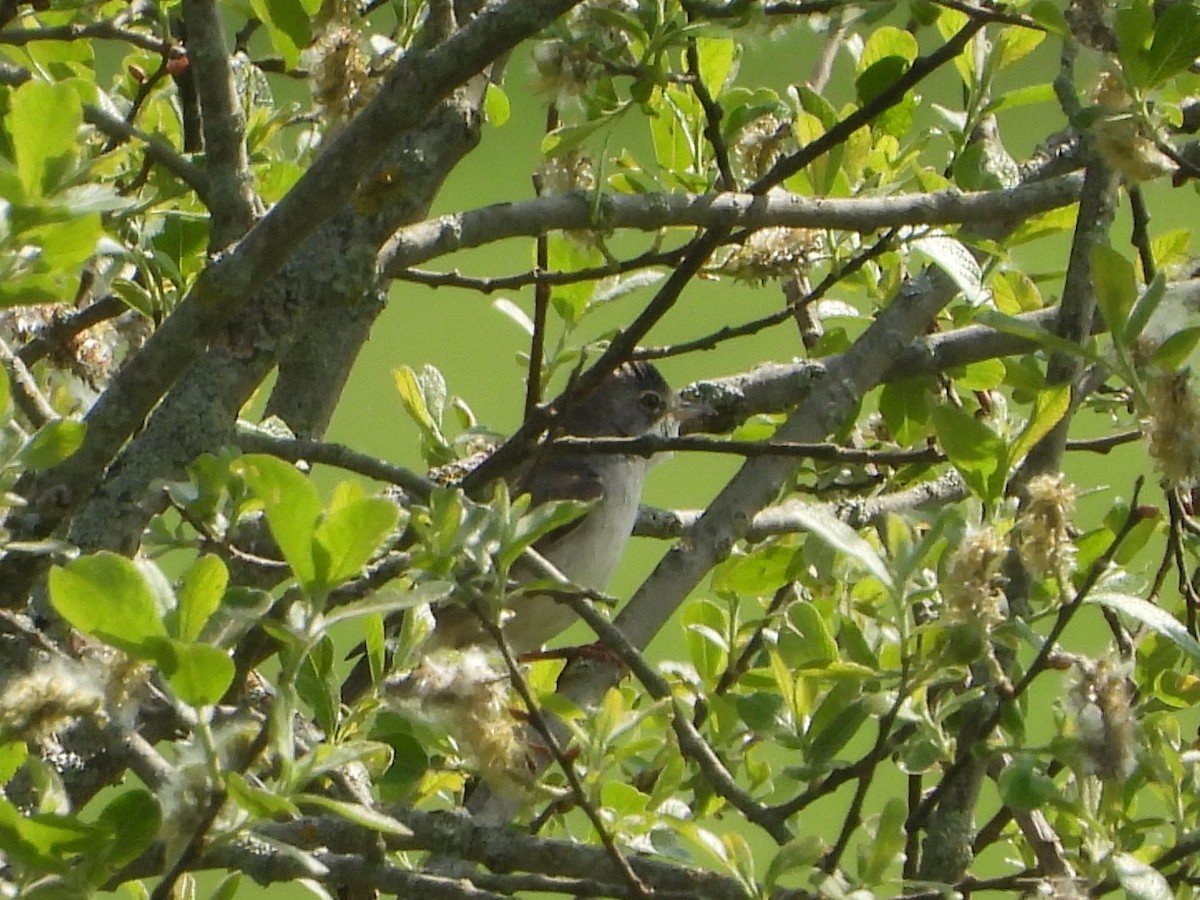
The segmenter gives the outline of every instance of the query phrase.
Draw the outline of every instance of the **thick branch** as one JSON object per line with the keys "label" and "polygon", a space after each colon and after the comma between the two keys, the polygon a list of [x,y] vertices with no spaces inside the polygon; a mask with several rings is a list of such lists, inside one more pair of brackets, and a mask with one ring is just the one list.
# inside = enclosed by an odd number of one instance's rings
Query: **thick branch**
{"label": "thick branch", "polygon": [[257,202],[253,192],[245,139],[245,115],[238,99],[217,3],[213,0],[183,0],[183,11],[187,45],[201,107],[208,180],[208,205],[211,217],[210,251],[218,251],[239,239],[252,225],[256,217]]}
{"label": "thick branch", "polygon": [[560,229],[586,229],[609,230],[627,228],[649,231],[667,227],[758,228],[778,226],[839,229],[866,232],[902,225],[950,225],[1019,219],[1077,202],[1083,177],[1074,174],[1005,190],[966,193],[956,190],[877,197],[845,198],[816,198],[776,191],[761,196],[743,193],[656,195],[606,195],[599,200],[582,194],[549,195],[518,203],[497,204],[468,212],[451,214],[401,229],[380,252],[380,268],[392,277],[400,277],[407,268],[445,254],[512,237],[529,237]]}

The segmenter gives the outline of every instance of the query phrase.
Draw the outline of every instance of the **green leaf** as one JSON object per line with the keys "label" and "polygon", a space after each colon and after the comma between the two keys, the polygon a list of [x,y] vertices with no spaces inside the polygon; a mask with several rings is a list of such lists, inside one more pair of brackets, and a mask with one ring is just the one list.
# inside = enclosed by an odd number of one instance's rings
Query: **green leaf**
{"label": "green leaf", "polygon": [[611,123],[615,116],[604,116],[576,125],[562,126],[546,134],[541,143],[541,153],[548,158],[564,154],[584,143],[589,137],[602,127]]}
{"label": "green leaf", "polygon": [[713,38],[700,36],[696,38],[696,45],[700,62],[699,73],[702,81],[712,97],[716,98],[720,95],[731,76],[735,74],[738,44],[730,38]]}
{"label": "green leaf", "polygon": [[1008,469],[1008,450],[1005,442],[983,423],[961,410],[947,406],[937,406],[932,411],[932,417],[939,442],[972,491],[987,502],[998,499],[1002,493]]}
{"label": "green leaf", "polygon": [[994,113],[1003,110],[1010,110],[1030,105],[1053,102],[1055,98],[1052,84],[1043,83],[1007,90],[1002,94],[989,102],[985,108],[985,112]]}
{"label": "green leaf", "polygon": [[1035,50],[1044,41],[1045,33],[1037,30],[1024,28],[1005,28],[1000,30],[996,43],[995,51],[997,68],[1002,69],[1015,64]]}
{"label": "green leaf", "polygon": [[909,60],[899,56],[887,56],[875,62],[859,74],[855,81],[856,94],[859,104],[865,106],[898,81],[909,68]]}
{"label": "green leaf", "polygon": [[1194,663],[1200,663],[1200,643],[1189,634],[1185,626],[1164,609],[1137,596],[1113,592],[1102,591],[1089,594],[1086,601],[1107,607],[1128,616],[1144,625],[1163,637],[1171,641],[1191,657]]}
{"label": "green leaf", "polygon": [[1098,245],[1092,248],[1091,257],[1092,277],[1098,304],[1108,327],[1115,339],[1124,334],[1124,330],[1138,293],[1133,265],[1121,254],[1106,245]]}
{"label": "green leaf", "polygon": [[332,588],[357,575],[380,548],[398,522],[399,510],[395,504],[383,498],[365,498],[329,512],[317,526],[313,535],[313,557],[317,583],[326,588]]}
{"label": "green leaf", "polygon": [[1047,29],[1051,33],[1064,37],[1070,35],[1070,28],[1060,7],[1051,0],[1037,0],[1027,9],[1030,17]]}
{"label": "green leaf", "polygon": [[1126,345],[1130,345],[1139,337],[1166,294],[1166,279],[1164,273],[1159,271],[1155,276],[1152,282],[1136,301],[1126,323],[1123,338]]}
{"label": "green leaf", "polygon": [[908,814],[905,802],[900,797],[893,797],[886,802],[875,824],[874,839],[861,845],[858,860],[859,877],[867,884],[876,884],[884,880],[890,870],[896,863],[905,846],[906,832],[904,826]]}
{"label": "green leaf", "polygon": [[197,559],[184,575],[177,593],[177,607],[167,618],[170,630],[175,637],[184,641],[194,641],[198,639],[204,626],[212,615],[219,607],[228,583],[228,571],[223,561],[212,553]]}
{"label": "green leaf", "polygon": [[1128,900],[1172,900],[1176,895],[1164,875],[1147,863],[1127,852],[1117,852],[1112,855],[1112,865],[1117,878],[1123,889]]}
{"label": "green leaf", "polygon": [[299,0],[250,0],[251,6],[258,18],[265,24],[273,46],[279,52],[288,68],[297,68],[300,62],[300,51],[311,43],[311,36],[309,15]]}
{"label": "green leaf", "polygon": [[256,819],[297,818],[301,815],[301,810],[289,799],[276,793],[260,788],[249,783],[244,776],[237,772],[229,772],[226,776],[226,785],[230,798],[235,804]]}
{"label": "green leaf", "polygon": [[211,645],[168,640],[159,644],[158,663],[173,691],[180,700],[196,708],[217,705],[228,690],[236,673],[234,662],[223,649]]}
{"label": "green leaf", "polygon": [[[784,632],[780,637],[779,649],[789,667],[794,670],[828,666],[839,659],[840,653],[837,643],[826,621],[814,604],[804,602],[792,604],[786,616],[795,629],[795,633]],[[793,640],[784,640],[790,636]]]}
{"label": "green leaf", "polygon": [[20,459],[27,468],[36,471],[47,469],[59,464],[76,452],[82,444],[86,431],[85,423],[71,419],[57,419],[43,425],[27,442],[21,450]]}
{"label": "green leaf", "polygon": [[317,641],[302,661],[296,683],[298,695],[313,708],[317,724],[325,734],[335,735],[339,721],[339,699],[333,674],[334,654],[332,641],[326,633]]}
{"label": "green leaf", "polygon": [[314,806],[328,811],[346,820],[377,832],[402,837],[410,837],[414,834],[408,827],[398,820],[380,811],[358,804],[336,800],[327,796],[305,793],[296,796],[298,802],[308,806]]}
{"label": "green leaf", "polygon": [[269,528],[284,557],[301,583],[309,587],[316,582],[316,571],[313,556],[313,534],[322,508],[316,490],[305,476],[290,464],[271,456],[254,454],[241,457],[236,466],[257,497],[263,502]]}
{"label": "green leaf", "polygon": [[859,685],[854,682],[844,682],[836,685],[827,695],[813,716],[805,737],[808,742],[806,761],[810,766],[829,762],[840,749],[844,747],[870,717],[867,705],[863,702]]}
{"label": "green leaf", "polygon": [[512,566],[524,551],[542,537],[579,519],[590,508],[590,504],[572,500],[565,500],[539,504],[518,520],[511,540],[505,543],[499,558],[499,565],[505,570]]}
{"label": "green leaf", "polygon": [[447,597],[455,585],[446,581],[433,581],[423,583],[403,592],[387,589],[378,591],[363,599],[344,605],[328,613],[324,618],[324,626],[328,627],[339,622],[370,615],[385,615],[437,602]]}
{"label": "green leaf", "polygon": [[865,570],[887,587],[892,587],[892,578],[885,562],[872,545],[855,532],[851,527],[835,517],[826,507],[801,503],[789,504],[789,514],[800,528],[826,545],[858,562]]}
{"label": "green leaf", "polygon": [[502,87],[493,82],[488,82],[483,106],[486,121],[496,127],[501,127],[509,120],[511,112],[510,103],[508,98]]}
{"label": "green leaf", "polygon": [[65,221],[51,223],[30,229],[24,234],[30,243],[40,245],[41,254],[38,264],[48,270],[75,269],[95,253],[97,243],[104,234],[100,214],[73,214]]}
{"label": "green leaf", "polygon": [[28,746],[22,739],[0,744],[0,784],[6,784],[16,773],[25,762],[29,755]]}
{"label": "green leaf", "polygon": [[885,58],[898,57],[907,64],[913,62],[919,54],[919,47],[915,36],[908,31],[891,25],[876,28],[866,40],[858,64],[860,74]]}
{"label": "green leaf", "polygon": [[973,305],[981,302],[984,298],[982,282],[982,271],[975,257],[960,241],[945,235],[932,235],[915,240],[910,244],[911,248],[926,256],[930,261],[944,272],[961,290],[965,299]]}
{"label": "green leaf", "polygon": [[989,391],[998,388],[1003,382],[1008,369],[1002,359],[989,359],[967,364],[960,368],[953,370],[952,374],[955,385],[961,390],[976,391]]}
{"label": "green leaf", "polygon": [[0,797],[0,849],[6,856],[39,870],[53,872],[66,871],[74,855],[96,848],[100,833],[95,827],[84,823],[74,817],[49,814],[36,814],[26,817],[7,799]]}
{"label": "green leaf", "polygon": [[1038,393],[1030,418],[1017,440],[1013,443],[1008,461],[1010,465],[1017,465],[1043,437],[1050,432],[1067,413],[1070,407],[1071,391],[1069,384],[1063,384],[1050,387]]}
{"label": "green leaf", "polygon": [[997,782],[1002,802],[1016,810],[1032,810],[1041,806],[1048,800],[1055,796],[1057,792],[1052,779],[1042,771],[1035,756],[1027,753],[1017,755],[1001,772]]}
{"label": "green leaf", "polygon": [[692,663],[703,678],[707,680],[718,677],[727,665],[729,650],[728,641],[725,636],[728,628],[728,616],[724,609],[709,600],[700,600],[684,606],[681,616],[681,623]]}
{"label": "green leaf", "polygon": [[890,432],[901,446],[911,446],[924,438],[929,422],[931,406],[928,380],[923,378],[904,378],[886,384],[880,389],[879,410]]}
{"label": "green leaf", "polygon": [[1145,53],[1146,67],[1146,87],[1155,87],[1188,68],[1200,54],[1200,10],[1190,3],[1177,3],[1167,7],[1157,20],[1151,45]]}
{"label": "green leaf", "polygon": [[152,589],[137,566],[128,559],[109,552],[102,552],[74,560],[65,566],[51,568],[48,581],[50,600],[53,608],[73,627],[141,660],[156,661],[161,640],[166,638],[167,632]]}
{"label": "green leaf", "polygon": [[79,92],[67,82],[52,83],[31,79],[11,93],[8,106],[7,129],[16,155],[18,174],[27,196],[33,198],[49,193],[58,179],[58,163],[74,156],[78,149],[77,133],[82,124],[82,105]]}
{"label": "green leaf", "polygon": [[1080,357],[1094,364],[1105,365],[1105,361],[1090,349],[1063,339],[1039,326],[992,310],[984,310],[978,312],[974,321],[1000,332],[1024,338],[1034,342],[1048,349],[1055,350]]}
{"label": "green leaf", "polygon": [[153,843],[157,836],[162,823],[162,813],[158,802],[153,794],[143,789],[133,789],[122,792],[104,807],[97,820],[97,824],[105,828],[114,839],[104,856],[108,871],[114,871],[131,862]]}
{"label": "green leaf", "polygon": [[1193,326],[1176,332],[1169,337],[1157,348],[1152,357],[1153,362],[1164,367],[1172,369],[1181,368],[1191,355],[1200,339],[1200,326]]}
{"label": "green leaf", "polygon": [[777,852],[769,865],[765,878],[766,887],[773,891],[780,877],[792,871],[806,871],[812,868],[820,859],[825,849],[825,843],[817,835],[803,835],[782,846]]}

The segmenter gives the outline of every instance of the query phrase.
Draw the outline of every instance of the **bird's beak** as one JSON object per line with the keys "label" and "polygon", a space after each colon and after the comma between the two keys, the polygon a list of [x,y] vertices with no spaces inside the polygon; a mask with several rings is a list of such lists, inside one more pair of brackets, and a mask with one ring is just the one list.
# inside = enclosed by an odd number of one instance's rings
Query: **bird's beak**
{"label": "bird's beak", "polygon": [[710,404],[695,398],[675,394],[672,399],[670,414],[679,426],[680,433],[686,433],[700,430],[697,426],[706,418],[716,414],[715,408]]}

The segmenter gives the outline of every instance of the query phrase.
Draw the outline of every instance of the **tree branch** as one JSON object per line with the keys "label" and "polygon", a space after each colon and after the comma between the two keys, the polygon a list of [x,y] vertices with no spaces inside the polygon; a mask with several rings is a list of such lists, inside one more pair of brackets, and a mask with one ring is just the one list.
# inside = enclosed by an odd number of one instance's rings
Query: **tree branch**
{"label": "tree branch", "polygon": [[550,195],[521,202],[498,204],[471,211],[449,214],[401,229],[385,244],[379,255],[379,268],[390,277],[401,277],[408,268],[439,256],[508,238],[536,236],[554,230],[609,230],[627,228],[651,231],[666,227],[742,228],[785,227],[823,228],[867,232],[905,225],[953,225],[1023,218],[1077,202],[1083,177],[1071,174],[1010,189],[969,193],[951,189],[936,192],[860,198],[812,198],[776,190],[762,196],[749,193],[604,195],[598,199],[580,194]]}

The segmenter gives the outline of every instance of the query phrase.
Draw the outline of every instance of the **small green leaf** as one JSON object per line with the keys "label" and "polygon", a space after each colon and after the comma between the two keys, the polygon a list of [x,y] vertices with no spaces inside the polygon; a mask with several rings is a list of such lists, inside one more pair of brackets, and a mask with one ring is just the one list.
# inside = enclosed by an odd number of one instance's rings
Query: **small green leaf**
{"label": "small green leaf", "polygon": [[909,447],[924,439],[929,422],[931,406],[928,380],[921,378],[905,378],[886,383],[881,389],[879,401],[879,410],[890,432],[901,446]]}
{"label": "small green leaf", "polygon": [[288,68],[296,68],[300,62],[300,51],[311,43],[310,18],[303,5],[297,0],[250,0],[251,6],[258,18],[265,24],[273,46],[283,58]]}
{"label": "small green leaf", "polygon": [[1051,33],[1064,37],[1070,34],[1070,28],[1060,7],[1051,0],[1037,0],[1028,9],[1030,17],[1047,29]]}
{"label": "small green leaf", "polygon": [[162,822],[161,808],[153,794],[143,789],[133,789],[122,792],[104,807],[97,820],[97,825],[104,827],[113,839],[105,855],[105,862],[110,872],[120,868],[139,856],[157,838]]}
{"label": "small green leaf", "polygon": [[866,105],[892,86],[902,77],[909,67],[909,61],[899,56],[887,56],[875,62],[859,74],[855,81],[856,96],[860,105]]}
{"label": "small green leaf", "polygon": [[1130,345],[1139,337],[1166,294],[1166,279],[1164,273],[1159,271],[1151,283],[1136,301],[1126,323],[1123,339],[1126,345]]}
{"label": "small green leaf", "polygon": [[610,116],[604,116],[579,124],[562,126],[546,134],[541,143],[541,153],[548,158],[564,154],[585,142],[590,136],[603,126],[611,123],[614,117]]}
{"label": "small green leaf", "polygon": [[329,612],[324,619],[325,627],[354,618],[373,615],[385,615],[437,602],[445,598],[453,588],[453,583],[444,581],[433,581],[423,583],[403,592],[387,589],[378,591],[363,599],[347,604]]}
{"label": "small green leaf", "polygon": [[580,501],[565,500],[539,504],[518,520],[511,540],[505,543],[499,558],[499,565],[506,570],[514,563],[524,551],[542,537],[574,522],[587,512],[591,505]]}
{"label": "small green leaf", "polygon": [[850,527],[832,514],[826,507],[801,503],[789,504],[789,514],[794,517],[798,527],[836,551],[842,553],[858,562],[866,571],[888,587],[892,587],[892,578],[886,564],[872,545],[865,540]]}
{"label": "small green leaf", "polygon": [[877,884],[884,880],[890,870],[896,863],[905,846],[906,832],[904,827],[908,812],[906,803],[896,796],[886,802],[875,823],[874,840],[862,844],[858,859],[860,879],[867,884]]}
{"label": "small green leaf", "polygon": [[82,123],[82,105],[79,92],[68,82],[51,83],[31,79],[9,94],[7,121],[8,131],[16,157],[19,176],[27,196],[33,198],[50,192],[58,179],[57,164],[72,157],[79,148],[77,133]]}
{"label": "small green leaf", "polygon": [[242,457],[236,465],[255,494],[263,503],[269,528],[284,557],[301,583],[310,587],[316,580],[316,571],[313,556],[313,534],[322,507],[315,488],[303,474],[290,464],[271,456],[254,454]]}
{"label": "small green leaf", "polygon": [[98,829],[71,816],[40,814],[25,816],[7,799],[0,797],[0,850],[7,856],[33,868],[51,872],[63,872],[70,866],[73,855],[97,848],[97,841],[103,837]]}
{"label": "small green leaf", "polygon": [[48,581],[51,605],[73,627],[139,659],[152,661],[156,660],[161,640],[166,638],[167,632],[152,589],[137,566],[128,559],[109,552],[102,552],[74,560],[65,566],[51,568]]}
{"label": "small green leaf", "polygon": [[997,69],[1002,69],[1015,64],[1035,50],[1044,41],[1045,33],[1037,30],[1024,28],[1006,28],[1001,30],[998,36],[995,49]]}
{"label": "small green leaf", "polygon": [[314,530],[312,552],[317,583],[326,588],[332,588],[357,575],[379,549],[398,522],[399,510],[395,504],[382,498],[365,498],[329,512]]}
{"label": "small green leaf", "polygon": [[197,559],[184,575],[177,593],[178,603],[176,610],[167,618],[174,636],[184,641],[195,641],[211,616],[219,607],[228,583],[228,571],[223,561],[215,555],[209,554]]}
{"label": "small green leaf", "polygon": [[1002,493],[1008,470],[1008,449],[1004,441],[983,423],[963,411],[947,406],[936,406],[931,413],[938,439],[950,460],[963,476],[968,485],[979,497],[989,502],[998,499]]}
{"label": "small green leaf", "polygon": [[511,112],[510,103],[508,98],[502,87],[494,82],[488,82],[483,106],[486,121],[496,127],[501,127],[509,120]]}
{"label": "small green leaf", "polygon": [[953,280],[962,292],[965,300],[974,305],[981,302],[984,297],[982,281],[982,270],[974,256],[960,241],[945,235],[930,235],[911,242],[912,249],[921,253]]}
{"label": "small green leaf", "polygon": [[313,710],[317,724],[325,734],[335,734],[339,723],[339,699],[333,674],[334,655],[332,642],[327,633],[319,639],[303,659],[296,682],[296,688],[299,695]]}
{"label": "small green leaf", "polygon": [[1155,363],[1169,369],[1177,369],[1182,367],[1191,355],[1200,339],[1200,326],[1193,326],[1176,332],[1169,337],[1157,348],[1152,357]]}
{"label": "small green leaf", "polygon": [[185,703],[197,708],[216,705],[228,690],[236,673],[233,661],[225,651],[220,648],[206,644],[188,643],[177,641],[169,641],[159,644],[158,663],[175,695]]}
{"label": "small green leaf", "polygon": [[16,773],[29,757],[28,745],[22,739],[0,744],[0,784],[6,784]]}
{"label": "small green leaf", "polygon": [[738,44],[730,38],[714,38],[701,36],[695,39],[700,62],[699,73],[703,83],[714,98],[720,95],[731,76],[735,74],[738,51]]}
{"label": "small green leaf", "polygon": [[1118,252],[1105,245],[1098,245],[1092,248],[1091,257],[1092,277],[1097,300],[1108,328],[1115,338],[1122,335],[1137,295],[1136,278],[1132,264]]}
{"label": "small green leaf", "polygon": [[807,871],[813,867],[821,857],[825,849],[824,841],[815,835],[804,835],[787,843],[779,849],[770,863],[765,877],[766,887],[773,891],[780,877],[792,871]]}
{"label": "small green leaf", "polygon": [[1057,793],[1053,780],[1042,771],[1035,756],[1027,753],[1017,755],[1001,772],[997,782],[1002,802],[1013,809],[1026,811],[1038,808]]}
{"label": "small green leaf", "polygon": [[858,64],[860,74],[881,60],[891,57],[898,57],[907,64],[913,62],[919,54],[919,47],[915,36],[908,31],[891,25],[887,25],[875,29],[866,40]]}
{"label": "small green leaf", "polygon": [[87,429],[83,422],[70,419],[57,419],[43,425],[28,441],[21,450],[21,460],[26,467],[35,471],[47,469],[59,464],[75,453],[82,444]]}
{"label": "small green leaf", "polygon": [[1200,10],[1190,3],[1179,3],[1167,6],[1157,20],[1151,45],[1145,53],[1146,67],[1146,87],[1155,87],[1188,68],[1200,54]]}
{"label": "small green leaf", "polygon": [[327,796],[305,793],[295,797],[299,803],[324,809],[348,821],[380,833],[393,835],[399,837],[410,837],[414,834],[408,827],[398,820],[380,811],[358,804],[336,800]]}
{"label": "small green leaf", "polygon": [[1004,381],[1007,370],[1003,359],[989,359],[967,364],[959,369],[953,370],[952,374],[955,385],[961,390],[974,391],[989,391],[997,389]]}
{"label": "small green leaf", "polygon": [[824,618],[814,604],[804,602],[792,604],[786,616],[796,632],[784,632],[780,635],[779,650],[792,671],[828,666],[838,660],[840,653],[837,643]]}
{"label": "small green leaf", "polygon": [[1029,420],[1010,450],[1009,465],[1017,465],[1041,439],[1052,430],[1067,413],[1070,407],[1071,390],[1069,385],[1063,384],[1050,387],[1038,393]]}
{"label": "small green leaf", "polygon": [[226,784],[230,798],[234,803],[253,817],[260,819],[297,818],[301,815],[301,810],[289,799],[273,792],[257,787],[249,783],[244,776],[236,772],[229,772],[226,776]]}
{"label": "small green leaf", "polygon": [[1185,626],[1164,609],[1137,596],[1113,592],[1102,592],[1088,594],[1087,601],[1107,607],[1138,621],[1163,637],[1173,642],[1192,658],[1193,663],[1200,663],[1200,643],[1189,634]]}

